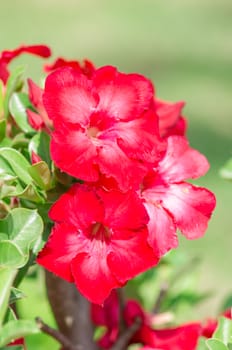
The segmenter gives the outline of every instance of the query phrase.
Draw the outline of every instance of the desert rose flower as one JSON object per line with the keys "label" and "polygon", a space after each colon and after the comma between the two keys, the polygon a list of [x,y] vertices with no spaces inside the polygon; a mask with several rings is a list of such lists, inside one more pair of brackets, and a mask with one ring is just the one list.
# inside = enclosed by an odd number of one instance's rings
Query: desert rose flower
{"label": "desert rose flower", "polygon": [[117,71],[115,67],[107,66],[96,70],[91,79],[69,67],[59,69],[49,75],[46,80],[43,101],[49,117],[54,122],[54,129],[51,142],[51,155],[57,167],[71,175],[85,181],[93,182],[98,181],[101,174],[108,178],[112,178],[117,181],[120,189],[125,191],[129,188],[138,186],[151,164],[156,163],[165,147],[165,143],[160,141],[158,126],[158,120],[153,107],[153,99],[154,91],[152,83],[143,76],[136,74],[124,74]]}
{"label": "desert rose flower", "polygon": [[158,263],[158,259],[147,242],[147,227],[148,217],[142,204],[135,192],[122,193],[117,191],[107,192],[101,189],[95,189],[89,186],[76,184],[53,205],[49,213],[50,218],[56,222],[48,241],[38,257],[37,262],[50,271],[70,282],[74,282],[82,294],[88,299],[94,303],[102,304],[112,289],[120,287],[133,277]]}
{"label": "desert rose flower", "polygon": [[41,57],[46,58],[50,57],[51,53],[51,51],[49,47],[44,45],[32,45],[30,46],[21,46],[13,50],[6,50],[1,52],[0,55],[0,81],[1,79],[5,85],[6,83],[8,78],[10,73],[9,74],[8,66],[12,60],[20,55],[25,53],[35,55]]}
{"label": "desert rose flower", "polygon": [[185,138],[180,136],[170,136],[167,140],[168,144],[166,154],[156,167],[146,176],[141,187],[141,194],[150,219],[148,226],[149,232],[149,243],[154,249],[161,256],[171,249],[176,247],[178,243],[175,229],[179,228],[185,237],[189,239],[194,239],[202,236],[206,231],[209,219],[215,206],[215,197],[211,192],[204,188],[196,186],[186,182],[184,180],[198,178],[207,172],[209,165],[205,157],[196,150],[191,148]]}
{"label": "desert rose flower", "polygon": [[80,61],[72,60],[67,60],[61,57],[58,57],[54,62],[50,64],[46,64],[44,67],[45,72],[49,73],[59,68],[64,67],[71,67],[74,69],[90,78],[91,78],[96,69],[93,63],[87,59],[83,60],[83,63],[78,62]]}

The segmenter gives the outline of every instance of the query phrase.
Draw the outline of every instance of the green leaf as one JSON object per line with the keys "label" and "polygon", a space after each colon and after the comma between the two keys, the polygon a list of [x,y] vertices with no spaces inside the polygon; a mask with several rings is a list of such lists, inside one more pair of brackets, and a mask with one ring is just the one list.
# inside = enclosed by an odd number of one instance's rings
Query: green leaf
{"label": "green leaf", "polygon": [[2,347],[1,346],[0,350],[24,350],[25,349],[23,345],[16,345],[14,346],[10,345],[12,346]]}
{"label": "green leaf", "polygon": [[43,132],[37,133],[31,140],[29,144],[29,151],[31,155],[32,151],[41,157],[41,159],[47,163],[50,169],[51,167],[50,148],[50,138],[46,133]]}
{"label": "green leaf", "polygon": [[21,267],[26,264],[29,258],[29,252],[37,242],[39,238],[43,231],[43,222],[36,210],[32,210],[23,208],[14,208],[9,214],[6,218],[0,221],[0,263],[3,266],[13,266],[17,268]]}
{"label": "green leaf", "polygon": [[25,70],[26,69],[22,66],[19,66],[12,72],[7,82],[6,86],[6,90],[4,102],[4,112],[5,120],[8,116],[9,112],[9,101],[13,92],[19,89],[22,84],[22,77]]}
{"label": "green leaf", "polygon": [[225,165],[221,168],[220,172],[220,176],[225,179],[228,180],[232,180],[232,158],[228,160]]}
{"label": "green leaf", "polygon": [[29,320],[14,320],[16,321],[11,321],[4,325],[0,331],[0,346],[4,346],[14,340],[28,335],[40,333],[40,330],[37,325],[35,321]]}
{"label": "green leaf", "polygon": [[232,340],[232,321],[229,319],[225,317],[220,317],[218,323],[218,325],[213,335],[213,338],[215,338],[221,341],[226,345]]}
{"label": "green leaf", "polygon": [[4,92],[3,94],[4,88],[4,84],[2,80],[0,80],[0,119],[3,118],[4,108]]}
{"label": "green leaf", "polygon": [[5,147],[0,149],[0,157],[4,158],[4,160],[8,162],[10,166],[21,181],[23,181],[26,185],[31,184],[32,180],[32,179],[28,172],[28,169],[31,165],[23,155],[15,149]]}
{"label": "green leaf", "polygon": [[34,130],[30,125],[28,122],[27,112],[26,111],[31,105],[30,101],[28,97],[25,93],[13,93],[9,103],[9,108],[10,112],[16,123],[22,131],[26,132],[34,132]]}
{"label": "green leaf", "polygon": [[11,287],[17,272],[17,269],[0,268],[0,328],[4,319],[8,305],[8,301],[10,296]]}
{"label": "green leaf", "polygon": [[28,170],[29,173],[36,183],[39,185],[41,189],[47,190],[51,188],[51,173],[48,166],[44,161],[41,161],[37,163],[32,165]]}
{"label": "green leaf", "polygon": [[224,343],[217,339],[212,338],[212,339],[207,340],[206,343],[207,346],[209,350],[228,350],[228,348]]}

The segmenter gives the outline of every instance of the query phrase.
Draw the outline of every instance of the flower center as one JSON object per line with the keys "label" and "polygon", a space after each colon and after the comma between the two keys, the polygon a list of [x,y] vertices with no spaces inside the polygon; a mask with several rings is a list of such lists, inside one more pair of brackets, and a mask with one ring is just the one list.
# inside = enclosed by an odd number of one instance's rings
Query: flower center
{"label": "flower center", "polygon": [[97,222],[93,224],[91,228],[91,232],[92,238],[97,239],[104,241],[109,241],[111,235],[111,231],[109,227],[106,226],[99,222]]}
{"label": "flower center", "polygon": [[87,130],[87,134],[89,137],[96,138],[99,131],[99,129],[97,127],[93,126],[91,128],[90,126]]}

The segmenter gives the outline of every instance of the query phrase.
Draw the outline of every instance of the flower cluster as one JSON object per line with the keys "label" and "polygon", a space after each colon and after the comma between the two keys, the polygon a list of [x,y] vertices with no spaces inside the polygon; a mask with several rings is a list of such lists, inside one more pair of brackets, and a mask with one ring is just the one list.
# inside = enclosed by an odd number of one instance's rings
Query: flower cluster
{"label": "flower cluster", "polygon": [[[203,155],[190,147],[185,134],[187,126],[186,119],[182,116],[183,102],[173,103],[157,99],[152,81],[141,75],[120,73],[115,67],[109,66],[97,68],[89,61],[85,60],[83,64],[59,58],[55,62],[44,67],[47,74],[44,90],[35,84],[32,80],[28,81],[30,103],[34,107],[26,109],[28,121],[33,129],[46,132],[50,138],[50,154],[56,168],[71,178],[71,185],[50,208],[49,217],[55,223],[48,241],[38,256],[38,263],[69,282],[73,282],[84,296],[94,303],[102,304],[113,289],[123,286],[130,279],[156,265],[164,254],[178,245],[177,228],[189,239],[194,239],[202,236],[206,230],[209,219],[215,206],[215,196],[206,189],[190,184],[185,180],[198,178],[206,173],[209,167],[207,160]],[[13,58],[23,53],[30,53],[43,57],[49,57],[50,49],[42,45],[36,46],[24,46],[12,51],[3,51],[0,58],[0,78],[5,85],[9,76],[8,65]],[[32,152],[32,163],[41,161],[40,156]]]}
{"label": "flower cluster", "polygon": [[[207,190],[185,182],[186,179],[194,179],[205,174],[208,169],[208,163],[205,157],[190,147],[185,136],[186,122],[181,113],[184,103],[171,103],[156,99],[153,85],[150,80],[138,74],[125,74],[117,71],[115,67],[107,66],[97,69],[89,63],[82,66],[71,61],[58,60],[48,68],[51,72],[46,79],[44,92],[39,102],[43,124],[48,129],[51,136],[51,156],[57,168],[76,179],[76,183],[52,206],[49,215],[55,224],[49,239],[36,261],[44,267],[70,282],[74,282],[82,294],[94,303],[102,304],[112,290],[121,286],[138,274],[156,265],[161,257],[167,252],[178,245],[176,231],[178,227],[187,238],[192,239],[202,236],[207,228],[207,224],[215,205],[215,199],[212,193]],[[29,89],[34,90],[32,82]]]}

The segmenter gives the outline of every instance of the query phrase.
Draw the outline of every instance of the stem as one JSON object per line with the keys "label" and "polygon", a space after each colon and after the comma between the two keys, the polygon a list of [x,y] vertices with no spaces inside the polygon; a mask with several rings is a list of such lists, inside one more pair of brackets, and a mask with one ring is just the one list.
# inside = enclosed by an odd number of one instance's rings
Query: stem
{"label": "stem", "polygon": [[142,321],[139,317],[137,317],[132,325],[127,328],[120,336],[114,345],[112,346],[110,350],[124,350],[130,341],[133,336],[139,329],[141,327]]}
{"label": "stem", "polygon": [[79,345],[75,346],[69,341],[70,340],[59,331],[53,328],[52,328],[43,322],[41,318],[38,317],[35,319],[38,326],[42,332],[50,336],[56,340],[62,345],[63,349],[68,350],[82,350],[82,347],[78,346]]}
{"label": "stem", "polygon": [[77,344],[84,349],[93,350],[99,349],[93,340],[93,327],[90,315],[90,304],[86,299],[79,294],[74,284],[69,283],[46,271],[45,275],[46,277],[46,283],[48,298],[60,332],[73,344]]}

